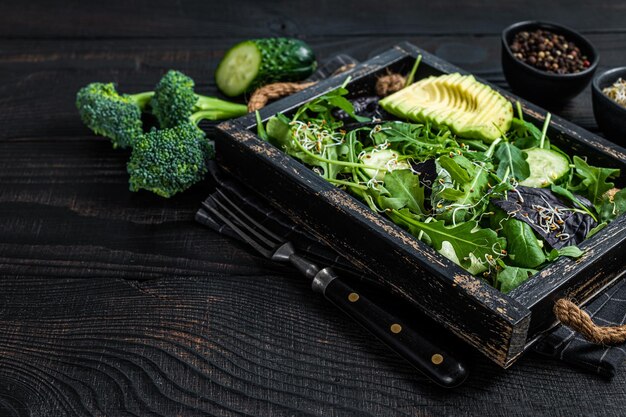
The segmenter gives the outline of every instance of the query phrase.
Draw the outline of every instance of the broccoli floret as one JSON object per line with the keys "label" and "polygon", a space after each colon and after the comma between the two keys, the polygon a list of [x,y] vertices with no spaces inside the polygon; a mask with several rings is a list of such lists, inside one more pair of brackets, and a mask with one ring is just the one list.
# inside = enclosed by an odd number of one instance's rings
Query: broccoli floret
{"label": "broccoli floret", "polygon": [[178,71],[171,70],[164,76],[163,76],[155,88],[155,94],[151,101],[152,112],[156,117],[159,122],[160,126],[165,128],[175,126],[182,120],[188,119],[194,111],[195,104],[198,100],[198,96],[194,92],[194,81],[190,78]]}
{"label": "broccoli floret", "polygon": [[131,191],[145,189],[167,198],[185,190],[203,178],[207,170],[207,161],[213,157],[213,148],[203,132],[194,123],[188,122],[171,128],[155,129],[143,135],[135,142],[127,168],[130,177],[129,182]]}
{"label": "broccoli floret", "polygon": [[142,93],[131,95],[121,95],[117,92],[113,83],[92,83],[79,90],[76,97],[76,105],[81,118],[87,127],[97,134],[110,138],[114,148],[120,147],[125,148],[132,145],[133,141],[142,134],[141,112],[152,96],[153,92]]}
{"label": "broccoli floret", "polygon": [[[194,83],[192,79],[177,71],[169,71],[160,81],[154,92],[149,92],[133,95],[123,95],[118,93],[113,84],[93,83],[80,90],[77,95],[76,104],[84,123],[96,133],[110,138],[114,147],[133,147],[127,167],[130,177],[129,182],[131,191],[146,189],[164,197],[169,197],[188,188],[195,183],[201,180],[206,172],[207,161],[213,157],[213,147],[201,129],[196,126],[203,119],[215,120],[240,116],[247,113],[246,106],[214,98],[196,95],[194,91]],[[157,118],[162,129],[153,129],[147,133],[142,132],[141,113],[147,106],[149,102],[152,112]]]}
{"label": "broccoli floret", "polygon": [[152,112],[156,117],[161,127],[168,128],[186,122],[193,113],[200,111],[207,111],[205,118],[214,120],[230,118],[241,116],[247,113],[247,109],[245,105],[233,103],[215,98],[199,95],[194,92],[195,83],[191,78],[178,71],[169,70],[162,78],[157,85],[151,101]]}

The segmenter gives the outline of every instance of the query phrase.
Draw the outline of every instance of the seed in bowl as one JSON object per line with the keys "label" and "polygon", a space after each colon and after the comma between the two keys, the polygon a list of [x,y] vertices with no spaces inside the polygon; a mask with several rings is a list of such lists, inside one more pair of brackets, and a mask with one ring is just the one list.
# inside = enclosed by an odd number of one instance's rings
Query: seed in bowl
{"label": "seed in bowl", "polygon": [[602,92],[608,97],[623,107],[626,107],[626,82],[620,77],[617,81],[610,86],[603,89]]}
{"label": "seed in bowl", "polygon": [[509,46],[515,57],[520,60],[536,68],[550,73],[561,74],[569,74],[581,72],[590,66],[590,62],[575,43],[567,40],[564,36],[556,34],[546,30],[540,29],[533,31],[522,31],[516,34],[512,42]]}

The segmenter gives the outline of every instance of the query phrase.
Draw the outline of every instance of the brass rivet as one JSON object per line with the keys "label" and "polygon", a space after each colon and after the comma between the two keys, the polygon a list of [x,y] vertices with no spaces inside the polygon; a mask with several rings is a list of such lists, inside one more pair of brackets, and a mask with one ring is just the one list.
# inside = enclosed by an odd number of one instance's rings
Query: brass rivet
{"label": "brass rivet", "polygon": [[399,324],[395,323],[390,326],[390,328],[391,332],[396,334],[401,332],[402,330],[402,326]]}
{"label": "brass rivet", "polygon": [[348,295],[348,299],[350,302],[354,302],[358,301],[360,297],[359,294],[353,292]]}
{"label": "brass rivet", "polygon": [[433,364],[438,365],[442,363],[444,359],[442,355],[440,354],[434,354],[433,356],[432,354],[431,360]]}

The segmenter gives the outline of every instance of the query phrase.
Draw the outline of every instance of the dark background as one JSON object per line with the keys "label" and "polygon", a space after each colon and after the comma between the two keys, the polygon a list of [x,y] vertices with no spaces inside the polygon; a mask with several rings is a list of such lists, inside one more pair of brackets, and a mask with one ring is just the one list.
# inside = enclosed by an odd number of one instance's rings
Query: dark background
{"label": "dark background", "polygon": [[[450,392],[435,387],[318,297],[290,270],[261,259],[246,248],[193,223],[193,213],[211,188],[207,181],[168,201],[150,194],[128,192],[125,168],[128,152],[112,150],[108,141],[92,134],[80,123],[73,104],[76,90],[90,81],[116,81],[124,92],[150,90],[166,69],[177,68],[195,78],[200,94],[217,94],[212,74],[225,49],[246,37],[295,36],[308,40],[321,60],[341,51],[363,60],[403,40],[409,41],[505,88],[500,62],[499,33],[507,24],[526,19],[553,20],[582,31],[601,52],[601,70],[626,64],[626,2],[516,2],[439,0],[430,2],[388,1],[263,2],[259,1],[133,1],[1,2],[0,7],[0,328],[0,416],[226,416],[257,415],[296,416],[479,415],[483,416],[596,415],[623,416],[626,402],[626,375],[622,372],[611,383],[530,353],[506,372],[466,348],[473,373],[465,386]],[[590,130],[596,131],[588,90],[557,113]]]}

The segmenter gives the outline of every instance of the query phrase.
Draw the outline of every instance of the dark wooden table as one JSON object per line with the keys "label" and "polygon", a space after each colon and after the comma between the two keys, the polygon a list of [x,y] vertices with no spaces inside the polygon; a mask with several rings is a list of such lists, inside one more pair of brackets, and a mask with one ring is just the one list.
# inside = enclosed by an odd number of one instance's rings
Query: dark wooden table
{"label": "dark wooden table", "polygon": [[[464,3],[447,0],[417,4],[406,1],[360,1],[272,2],[250,1],[190,2],[182,1],[92,2],[5,2],[0,8],[0,339],[0,416],[237,416],[241,415],[290,416],[562,415],[624,416],[626,400],[626,371],[609,382],[531,353],[506,372],[469,350],[472,374],[465,386],[451,392],[436,388],[317,296],[291,270],[268,263],[241,245],[194,224],[193,213],[210,190],[208,181],[170,200],[128,191],[125,164],[128,152],[112,150],[108,141],[94,136],[81,124],[74,107],[75,91],[90,81],[116,81],[124,91],[150,90],[163,72],[174,67],[194,77],[201,93],[216,94],[212,74],[226,47],[243,38],[282,35],[301,37],[312,44],[321,59],[342,51],[362,60],[406,39],[499,85],[506,85],[500,66],[499,32],[508,24],[525,19],[555,20],[582,30],[599,49],[602,69],[626,64],[626,33],[623,2],[568,1],[558,5],[543,1],[504,3],[478,0]],[[557,113],[592,131],[596,131],[588,90]]]}

